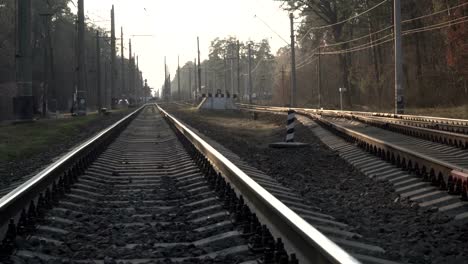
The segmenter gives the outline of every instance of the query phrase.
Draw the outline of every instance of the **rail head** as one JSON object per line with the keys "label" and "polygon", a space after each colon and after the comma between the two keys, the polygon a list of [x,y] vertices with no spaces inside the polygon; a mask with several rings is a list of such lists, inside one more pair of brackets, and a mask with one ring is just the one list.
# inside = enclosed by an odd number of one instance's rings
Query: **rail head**
{"label": "rail head", "polygon": [[285,247],[292,253],[296,254],[301,263],[360,263],[341,248],[304,220],[275,197],[258,184],[235,165],[181,122],[167,112],[158,105],[159,110],[178,131],[182,134],[202,153],[207,157],[210,161],[237,190],[244,198],[261,220],[271,228],[274,235],[282,238],[285,243]]}
{"label": "rail head", "polygon": [[[391,118],[407,120],[420,121],[431,122],[437,124],[442,124],[467,127],[468,125],[468,119],[460,119],[430,116],[406,115],[397,114],[380,112],[370,112],[358,111],[338,110],[320,109],[308,108],[291,108],[291,109],[311,112],[325,114],[333,114],[337,115],[350,114],[366,116],[389,117]],[[238,103],[240,106],[246,108],[254,108],[266,110],[268,109],[271,110],[283,111],[290,108],[287,107],[270,106]]]}
{"label": "rail head", "polygon": [[59,159],[13,190],[4,196],[0,198],[0,242],[6,233],[6,228],[11,218],[16,222],[23,210],[28,210],[28,206],[34,201],[37,205],[38,197],[42,196],[45,192],[50,191],[52,185],[56,184],[60,177],[69,171],[72,166],[84,166],[83,158],[101,144],[103,140],[107,139],[120,128],[135,117],[145,106],[142,106],[86,141],[64,155]]}

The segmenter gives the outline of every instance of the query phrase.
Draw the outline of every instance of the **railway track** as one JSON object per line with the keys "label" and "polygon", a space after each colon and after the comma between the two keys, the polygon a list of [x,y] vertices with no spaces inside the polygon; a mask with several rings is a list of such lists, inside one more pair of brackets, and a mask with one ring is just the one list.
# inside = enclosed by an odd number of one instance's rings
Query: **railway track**
{"label": "railway track", "polygon": [[[382,117],[376,114],[340,111],[331,111],[296,108],[296,112],[300,114],[299,120],[308,126],[325,143],[339,152],[341,156],[370,176],[392,182],[395,188],[403,197],[411,199],[425,207],[436,208],[453,216],[457,219],[468,219],[468,209],[466,201],[468,193],[468,154],[465,141],[454,144],[450,137],[465,138],[464,134],[433,129],[422,128],[416,125],[402,124],[406,122],[422,122],[432,122],[430,119],[422,117]],[[252,111],[285,112],[288,108],[242,105],[243,109]],[[440,119],[436,118],[433,122],[447,125],[465,126],[467,122]],[[421,129],[427,130],[433,136],[421,133]],[[312,125],[315,121],[322,126]],[[391,127],[395,123],[399,128]]]}
{"label": "railway track", "polygon": [[153,104],[141,108],[85,143],[0,199],[1,253],[4,262],[61,263],[65,262],[92,263],[299,263],[359,263],[324,236],[250,178],[240,169],[186,127],[164,111],[160,112]]}

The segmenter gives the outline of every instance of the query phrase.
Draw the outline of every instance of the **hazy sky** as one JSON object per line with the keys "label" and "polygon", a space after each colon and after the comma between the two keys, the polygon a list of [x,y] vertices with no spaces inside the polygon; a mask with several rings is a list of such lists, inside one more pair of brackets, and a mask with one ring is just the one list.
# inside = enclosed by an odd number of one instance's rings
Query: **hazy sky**
{"label": "hazy sky", "polygon": [[[280,2],[271,0],[135,0],[85,0],[85,14],[98,25],[110,30],[110,10],[113,3],[115,5],[116,23],[118,37],[120,37],[120,26],[124,27],[125,48],[128,48],[128,35],[154,35],[150,37],[132,37],[132,50],[139,55],[141,68],[145,77],[153,88],[159,89],[164,79],[164,57],[165,55],[173,77],[176,71],[177,65],[177,56],[180,55],[181,67],[187,60],[193,60],[196,56],[196,37],[200,36],[201,59],[207,59],[210,41],[217,37],[237,36],[241,41],[253,40],[257,41],[265,38],[269,39],[273,52],[287,44],[253,15],[258,16],[286,40],[289,38],[289,23],[288,14],[280,8]],[[124,57],[129,57],[127,49]]]}

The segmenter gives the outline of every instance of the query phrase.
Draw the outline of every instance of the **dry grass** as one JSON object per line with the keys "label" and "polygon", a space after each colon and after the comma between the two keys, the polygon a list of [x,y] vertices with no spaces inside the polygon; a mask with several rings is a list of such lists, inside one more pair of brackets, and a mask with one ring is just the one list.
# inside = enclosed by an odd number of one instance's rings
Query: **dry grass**
{"label": "dry grass", "polygon": [[15,160],[19,158],[23,159],[40,153],[55,145],[65,142],[82,131],[86,129],[91,122],[96,122],[101,119],[106,117],[95,114],[83,117],[79,117],[60,119],[34,121],[36,122],[5,125],[0,126],[0,161],[8,161]]}
{"label": "dry grass", "polygon": [[438,117],[452,118],[459,119],[468,119],[468,104],[464,106],[453,107],[441,108],[443,107],[433,108],[411,108],[407,109],[406,114],[416,115],[420,115]]}
{"label": "dry grass", "polygon": [[[213,111],[209,110],[199,111],[195,108],[190,108],[171,105],[166,105],[162,107],[172,113],[175,109],[177,113],[176,115],[190,121],[189,123],[198,123],[205,124],[207,128],[211,128],[212,129],[217,127],[222,128],[219,130],[228,131],[236,131],[228,136],[235,137],[242,141],[246,138],[258,138],[258,136],[265,138],[276,138],[278,133],[286,133],[285,127],[286,123],[286,118],[284,121],[284,125],[278,125],[283,121],[281,118],[280,122],[273,122],[270,120],[262,117],[258,119],[254,119],[252,114],[239,111]],[[264,145],[264,142],[256,142],[260,145]]]}

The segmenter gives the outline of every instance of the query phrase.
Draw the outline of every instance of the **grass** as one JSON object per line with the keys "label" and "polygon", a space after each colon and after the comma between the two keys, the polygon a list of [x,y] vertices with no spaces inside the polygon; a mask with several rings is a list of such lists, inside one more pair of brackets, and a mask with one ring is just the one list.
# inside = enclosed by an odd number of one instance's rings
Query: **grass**
{"label": "grass", "polygon": [[443,107],[431,108],[408,108],[406,112],[407,114],[416,115],[420,115],[438,117],[452,118],[459,119],[468,119],[468,105],[463,106],[451,107],[447,107],[441,108]]}
{"label": "grass", "polygon": [[51,120],[42,120],[31,123],[13,124],[0,126],[0,161],[12,161],[19,158],[24,159],[40,153],[48,148],[60,145],[61,142],[65,142],[85,129],[89,123],[101,118],[99,115],[95,114],[82,117],[78,117],[65,119]]}
{"label": "grass", "polygon": [[[277,137],[277,133],[282,133],[286,134],[286,118],[280,117],[281,123],[284,118],[284,122],[279,125],[271,119],[259,117],[260,118],[254,121],[252,114],[238,111],[215,111],[207,110],[199,111],[195,108],[179,107],[169,106],[166,110],[171,113],[175,108],[177,113],[176,116],[185,117],[184,119],[190,123],[197,124],[204,124],[203,127],[199,127],[200,131],[202,134],[204,129],[220,130],[217,127],[225,131],[231,131],[236,132],[229,135],[238,139],[241,143],[245,138],[254,138],[253,136],[259,137],[265,139],[272,139]],[[261,145],[265,142],[255,142],[259,145]]]}

